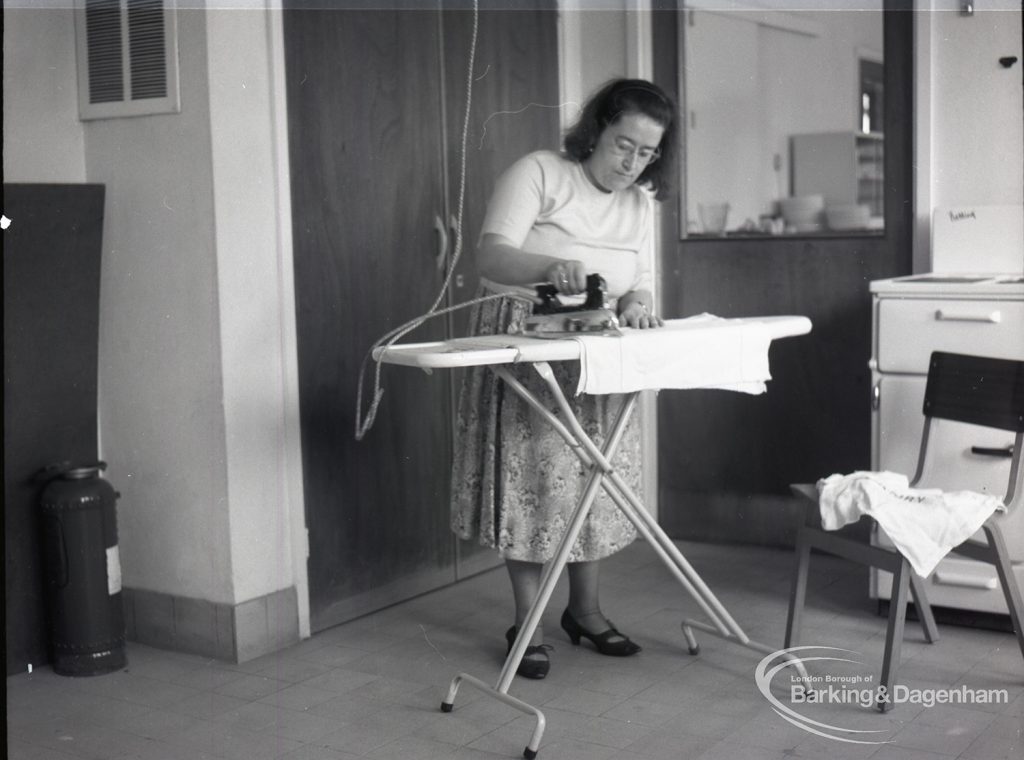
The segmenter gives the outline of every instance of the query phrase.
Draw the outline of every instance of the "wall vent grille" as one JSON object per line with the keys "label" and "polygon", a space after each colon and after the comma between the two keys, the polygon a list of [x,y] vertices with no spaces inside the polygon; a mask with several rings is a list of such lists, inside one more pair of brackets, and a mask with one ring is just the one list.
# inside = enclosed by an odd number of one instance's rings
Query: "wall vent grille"
{"label": "wall vent grille", "polygon": [[166,81],[167,74],[163,11],[161,0],[140,0],[136,2],[128,1],[128,19],[132,100],[167,97]]}
{"label": "wall vent grille", "polygon": [[77,21],[80,118],[84,120],[180,112],[176,12],[169,0],[77,0]]}

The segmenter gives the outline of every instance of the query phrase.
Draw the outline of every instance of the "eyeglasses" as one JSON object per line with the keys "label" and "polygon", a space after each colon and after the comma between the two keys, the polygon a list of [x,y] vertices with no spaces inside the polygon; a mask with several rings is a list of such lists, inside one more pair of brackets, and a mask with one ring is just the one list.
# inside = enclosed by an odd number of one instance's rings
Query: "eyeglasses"
{"label": "eyeglasses", "polygon": [[636,146],[633,142],[625,138],[620,137],[615,139],[613,143],[613,149],[616,154],[623,157],[630,156],[635,156],[638,161],[645,164],[653,163],[660,157],[661,153],[659,148],[640,147]]}

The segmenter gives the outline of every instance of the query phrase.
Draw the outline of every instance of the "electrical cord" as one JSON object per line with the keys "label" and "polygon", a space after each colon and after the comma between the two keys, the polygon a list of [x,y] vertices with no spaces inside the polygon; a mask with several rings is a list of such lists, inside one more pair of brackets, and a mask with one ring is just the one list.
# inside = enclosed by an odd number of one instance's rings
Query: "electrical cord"
{"label": "electrical cord", "polygon": [[455,246],[450,265],[437,297],[427,312],[386,333],[375,341],[368,351],[360,366],[357,389],[355,424],[355,439],[361,441],[374,423],[383,395],[381,376],[383,351],[374,359],[375,366],[373,395],[365,418],[362,417],[365,368],[376,350],[383,346],[385,350],[429,319],[485,301],[509,296],[505,294],[486,296],[442,309],[438,308],[448,289],[462,252],[463,234],[463,216],[466,185],[467,142],[472,103],[473,77],[478,31],[478,21],[479,5],[478,0],[474,0],[472,31],[466,81],[466,103],[463,121],[460,150],[460,178],[456,217]]}

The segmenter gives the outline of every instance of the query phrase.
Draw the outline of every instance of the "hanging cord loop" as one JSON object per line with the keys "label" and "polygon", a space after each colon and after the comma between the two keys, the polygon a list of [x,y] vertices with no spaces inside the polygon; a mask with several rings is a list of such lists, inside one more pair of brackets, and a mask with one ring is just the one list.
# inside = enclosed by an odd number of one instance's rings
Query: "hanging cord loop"
{"label": "hanging cord loop", "polygon": [[483,302],[505,298],[522,301],[535,306],[535,300],[523,295],[508,293],[497,293],[480,297],[417,317],[385,334],[374,344],[361,363],[357,391],[356,439],[361,440],[372,425],[383,394],[380,378],[383,350],[375,360],[374,393],[365,419],[361,424],[358,416],[362,408],[363,386],[363,379],[367,365],[376,349],[383,345],[385,351],[393,345],[403,336],[420,325],[428,319],[439,316]]}
{"label": "hanging cord loop", "polygon": [[460,147],[460,179],[455,230],[455,246],[450,266],[436,299],[427,312],[384,334],[369,349],[360,366],[357,390],[355,427],[355,439],[361,441],[373,424],[383,395],[383,389],[380,381],[383,350],[375,357],[374,390],[366,418],[362,418],[363,383],[366,366],[376,350],[382,346],[388,349],[404,336],[431,318],[490,299],[504,296],[488,296],[439,310],[439,306],[447,292],[462,251],[463,212],[466,186],[467,142],[472,102],[473,78],[478,30],[478,0],[474,0],[472,31],[466,80],[466,99]]}

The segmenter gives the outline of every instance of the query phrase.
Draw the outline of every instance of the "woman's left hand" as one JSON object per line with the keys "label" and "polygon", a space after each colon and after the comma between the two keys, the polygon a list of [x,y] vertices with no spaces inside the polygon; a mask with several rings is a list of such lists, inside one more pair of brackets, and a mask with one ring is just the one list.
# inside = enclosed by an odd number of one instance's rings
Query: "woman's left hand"
{"label": "woman's left hand", "polygon": [[619,315],[620,323],[631,328],[644,329],[664,326],[664,322],[660,317],[651,313],[645,303],[639,300],[634,300],[625,307]]}

